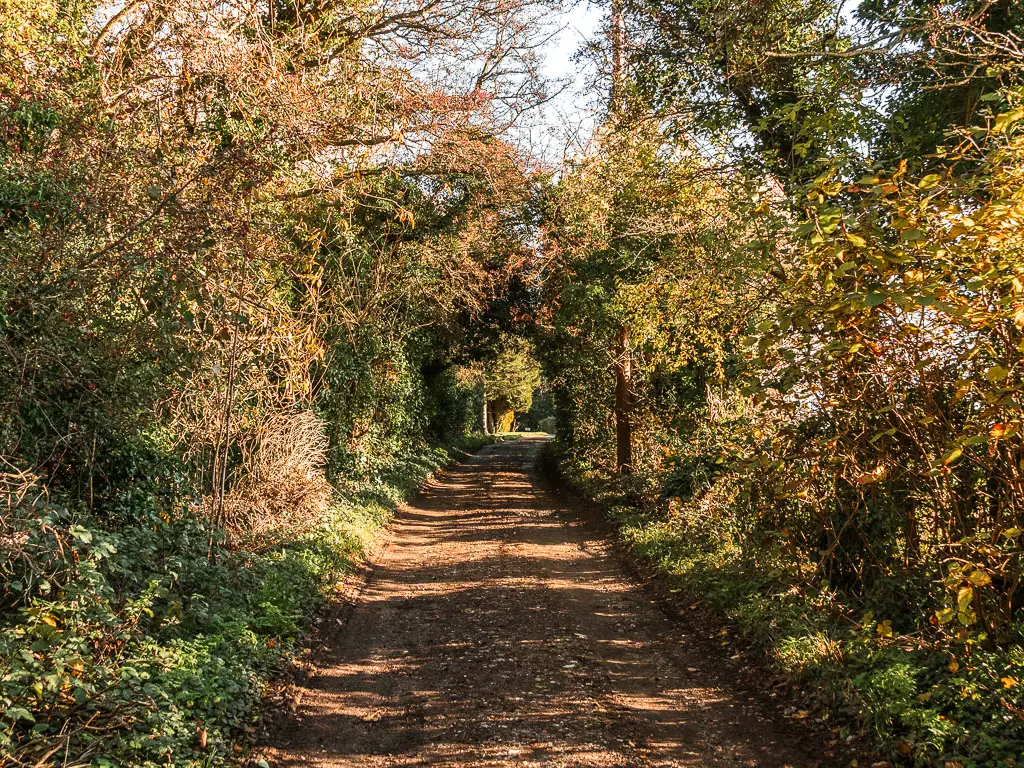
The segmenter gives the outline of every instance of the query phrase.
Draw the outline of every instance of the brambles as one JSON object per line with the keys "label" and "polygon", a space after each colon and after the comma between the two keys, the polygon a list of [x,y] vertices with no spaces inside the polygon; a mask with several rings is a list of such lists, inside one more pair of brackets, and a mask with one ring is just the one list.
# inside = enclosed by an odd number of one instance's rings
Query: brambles
{"label": "brambles", "polygon": [[295,536],[309,531],[325,517],[334,500],[334,491],[324,473],[327,458],[328,440],[324,423],[311,411],[272,414],[250,427],[249,433],[237,438],[241,457],[221,511],[221,525],[239,540],[259,542],[269,534]]}

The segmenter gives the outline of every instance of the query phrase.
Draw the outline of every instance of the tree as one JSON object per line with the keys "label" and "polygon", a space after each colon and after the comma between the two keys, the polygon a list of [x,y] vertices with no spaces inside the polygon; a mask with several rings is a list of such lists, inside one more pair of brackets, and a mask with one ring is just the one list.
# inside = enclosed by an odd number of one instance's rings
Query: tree
{"label": "tree", "polygon": [[1005,65],[1013,58],[1013,47],[991,46],[988,41],[1021,26],[1020,10],[1007,1],[955,0],[937,3],[914,0],[867,0],[853,8],[840,0],[764,0],[760,2],[721,2],[717,0],[632,0],[628,3],[632,62],[638,96],[681,131],[726,148],[732,160],[758,173],[771,173],[794,191],[828,168],[843,166],[858,174],[868,158],[890,162],[932,154],[950,126],[975,122],[983,118],[981,96],[1007,84]]}
{"label": "tree", "polygon": [[[726,352],[757,306],[755,299],[764,289],[764,266],[756,250],[747,249],[755,235],[754,225],[730,209],[730,187],[698,157],[664,136],[652,120],[607,132],[592,152],[564,174],[547,199],[543,268],[546,272],[541,356],[558,405],[560,434],[568,445],[605,460],[605,439],[616,447],[608,462],[617,469],[649,463],[657,452],[651,439],[657,423],[672,416],[660,411],[665,382],[706,354],[720,371]],[[618,440],[623,422],[638,431],[639,441]],[[643,448],[639,459],[619,451],[623,444]],[[605,427],[605,414],[610,414],[615,428]],[[627,380],[621,368],[628,362],[631,376]],[[618,353],[628,343],[628,356]]]}
{"label": "tree", "polygon": [[534,393],[541,381],[540,365],[535,358],[532,344],[525,337],[501,334],[494,345],[480,360],[460,367],[458,375],[463,387],[479,390],[482,418],[482,431],[486,434],[510,430],[516,413],[525,413],[531,409]]}
{"label": "tree", "polygon": [[495,431],[509,431],[515,413],[524,413],[531,408],[534,393],[541,381],[540,365],[535,359],[531,345],[526,339],[506,336],[498,353],[485,364],[485,399],[490,405],[490,419]]}
{"label": "tree", "polygon": [[[4,16],[5,49],[14,53],[0,62],[4,174],[0,184],[4,315],[2,450],[41,468],[51,483],[110,490],[120,485],[121,446],[168,425],[209,493],[222,495],[234,440],[262,409],[327,408],[345,400],[359,414],[333,421],[332,457],[363,449],[367,422],[378,434],[398,427],[363,396],[410,363],[401,340],[481,312],[522,248],[521,210],[530,192],[523,161],[498,137],[525,108],[544,98],[531,42],[543,29],[531,24],[545,6],[531,2],[344,5],[156,0],[137,3],[29,3],[14,25]],[[457,42],[466,54],[453,59],[437,41]],[[438,66],[421,67],[426,55]]]}

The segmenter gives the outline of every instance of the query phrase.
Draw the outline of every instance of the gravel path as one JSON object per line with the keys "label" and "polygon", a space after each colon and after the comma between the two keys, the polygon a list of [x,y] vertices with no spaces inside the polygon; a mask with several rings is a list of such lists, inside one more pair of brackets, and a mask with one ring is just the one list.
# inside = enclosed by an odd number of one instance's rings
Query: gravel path
{"label": "gravel path", "polygon": [[282,715],[260,755],[274,766],[608,766],[815,766],[829,763],[807,752],[808,735],[780,717],[776,708],[743,689],[724,654],[709,654],[709,644],[687,636],[624,571],[596,528],[537,488],[530,471],[543,440],[525,439],[492,446],[443,474],[401,512],[353,608],[319,653],[308,681],[299,687],[294,714]]}

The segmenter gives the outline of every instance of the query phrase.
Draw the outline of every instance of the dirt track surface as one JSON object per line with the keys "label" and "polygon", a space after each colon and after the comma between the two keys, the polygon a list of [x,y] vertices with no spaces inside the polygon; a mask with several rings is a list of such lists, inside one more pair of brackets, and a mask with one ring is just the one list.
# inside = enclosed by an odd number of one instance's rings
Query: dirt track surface
{"label": "dirt track surface", "polygon": [[565,509],[533,483],[530,470],[543,440],[526,439],[489,447],[438,478],[400,514],[360,596],[344,622],[333,619],[328,645],[320,650],[310,680],[299,688],[295,714],[278,724],[262,756],[275,766],[598,766],[816,766],[823,762],[799,745],[808,739],[779,717],[778,711],[736,685],[736,672],[668,618],[622,568],[594,525]]}

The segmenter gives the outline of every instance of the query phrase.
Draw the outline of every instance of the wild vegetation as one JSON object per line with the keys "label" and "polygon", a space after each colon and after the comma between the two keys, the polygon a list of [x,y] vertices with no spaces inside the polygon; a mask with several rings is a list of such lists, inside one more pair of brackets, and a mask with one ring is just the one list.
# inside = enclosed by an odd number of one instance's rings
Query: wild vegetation
{"label": "wild vegetation", "polygon": [[615,0],[604,41],[590,48],[611,98],[591,141],[559,168],[545,168],[510,140],[519,119],[548,96],[537,65],[550,5],[538,0],[345,3],[332,0],[4,0],[0,7],[0,515],[0,760],[13,765],[217,765],[235,759],[264,684],[315,609],[406,493],[462,448],[521,422],[557,431],[555,451],[566,479],[605,502],[639,555],[703,598],[792,679],[812,682],[815,715],[908,765],[1011,766],[1024,762],[1024,418],[1024,9],[1010,0]]}
{"label": "wild vegetation", "polygon": [[213,765],[231,759],[251,723],[262,685],[312,610],[402,498],[477,428],[478,394],[458,383],[456,369],[472,359],[473,325],[523,257],[521,230],[531,185],[527,163],[500,135],[541,94],[534,77],[531,21],[542,8],[529,3],[356,4],[187,0],[118,2],[10,0],[0,7],[0,449],[5,504],[0,519],[0,763],[18,765]]}
{"label": "wild vegetation", "polygon": [[1022,244],[1022,10],[1009,2],[861,2],[730,3],[644,1],[624,4],[626,62],[617,73],[622,94],[593,150],[570,168],[548,195],[545,301],[541,322],[545,366],[558,408],[560,450],[566,474],[609,504],[636,551],[731,620],[789,677],[813,684],[818,717],[833,718],[843,737],[866,735],[894,760],[921,765],[1014,765],[1024,760],[1021,464]]}

